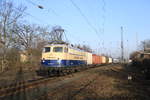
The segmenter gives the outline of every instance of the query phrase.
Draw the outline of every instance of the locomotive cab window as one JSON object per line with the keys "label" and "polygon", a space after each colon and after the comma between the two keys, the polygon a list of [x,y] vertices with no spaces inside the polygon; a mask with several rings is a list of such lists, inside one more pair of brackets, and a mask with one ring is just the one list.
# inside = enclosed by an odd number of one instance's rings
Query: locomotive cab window
{"label": "locomotive cab window", "polygon": [[53,52],[62,52],[63,50],[63,48],[61,47],[54,47],[53,50]]}
{"label": "locomotive cab window", "polygon": [[45,47],[43,50],[43,52],[47,53],[45,52],[50,52],[51,48],[50,47]]}

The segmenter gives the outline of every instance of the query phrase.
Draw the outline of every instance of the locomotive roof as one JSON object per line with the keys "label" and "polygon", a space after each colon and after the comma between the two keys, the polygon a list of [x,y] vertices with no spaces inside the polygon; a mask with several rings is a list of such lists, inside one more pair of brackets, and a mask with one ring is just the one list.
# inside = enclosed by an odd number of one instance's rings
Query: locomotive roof
{"label": "locomotive roof", "polygon": [[44,47],[51,46],[68,46],[65,44],[49,44]]}
{"label": "locomotive roof", "polygon": [[45,45],[44,47],[55,46],[67,46],[72,49],[76,49],[75,50],[86,52],[85,51],[78,48],[74,46],[66,44],[47,44],[49,45]]}

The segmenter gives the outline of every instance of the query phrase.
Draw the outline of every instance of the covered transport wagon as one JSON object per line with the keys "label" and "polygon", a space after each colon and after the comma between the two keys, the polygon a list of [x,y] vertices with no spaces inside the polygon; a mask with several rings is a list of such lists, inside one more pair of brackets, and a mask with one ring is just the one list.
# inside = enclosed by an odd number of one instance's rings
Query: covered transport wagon
{"label": "covered transport wagon", "polygon": [[113,59],[113,63],[119,63],[119,59]]}
{"label": "covered transport wagon", "polygon": [[105,64],[106,62],[106,57],[105,56],[101,56],[102,60],[102,64]]}
{"label": "covered transport wagon", "polygon": [[108,63],[112,63],[112,58],[109,58],[109,59]]}
{"label": "covered transport wagon", "polygon": [[92,53],[86,52],[86,55],[87,65],[91,65],[92,63]]}
{"label": "covered transport wagon", "polygon": [[93,64],[101,64],[102,62],[101,56],[95,55],[97,54],[93,54],[92,57]]}

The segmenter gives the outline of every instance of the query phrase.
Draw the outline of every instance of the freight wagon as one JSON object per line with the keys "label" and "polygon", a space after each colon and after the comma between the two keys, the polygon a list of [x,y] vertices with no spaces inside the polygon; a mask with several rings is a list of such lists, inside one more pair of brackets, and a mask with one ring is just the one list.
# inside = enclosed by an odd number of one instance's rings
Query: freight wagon
{"label": "freight wagon", "polygon": [[91,64],[101,64],[102,62],[101,56],[99,56],[95,54],[93,54],[92,57],[93,57],[92,60],[93,63]]}
{"label": "freight wagon", "polygon": [[105,64],[106,62],[106,57],[104,56],[102,56],[102,64]]}
{"label": "freight wagon", "polygon": [[93,64],[92,60],[93,61],[92,53],[86,52],[86,57],[87,65],[92,65]]}
{"label": "freight wagon", "polygon": [[112,63],[112,58],[109,58],[108,64],[109,62],[109,64]]}

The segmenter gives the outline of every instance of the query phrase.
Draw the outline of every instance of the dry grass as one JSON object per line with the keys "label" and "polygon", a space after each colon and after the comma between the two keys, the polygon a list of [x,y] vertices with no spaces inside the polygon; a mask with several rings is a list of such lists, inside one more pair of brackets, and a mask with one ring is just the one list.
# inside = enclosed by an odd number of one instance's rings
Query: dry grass
{"label": "dry grass", "polygon": [[[128,81],[122,73],[119,73],[111,72],[109,68],[97,68],[97,69],[80,73],[81,74],[89,73],[88,77],[82,77],[76,80],[62,86],[58,88],[54,91],[50,92],[47,97],[48,99],[49,100],[148,100],[146,94],[142,93],[142,90],[138,90],[138,88],[134,88],[134,85],[128,83]],[[121,67],[117,66],[119,69],[119,70],[123,69]],[[139,92],[140,91],[141,94],[138,94]],[[137,90],[138,92],[136,92]]]}

